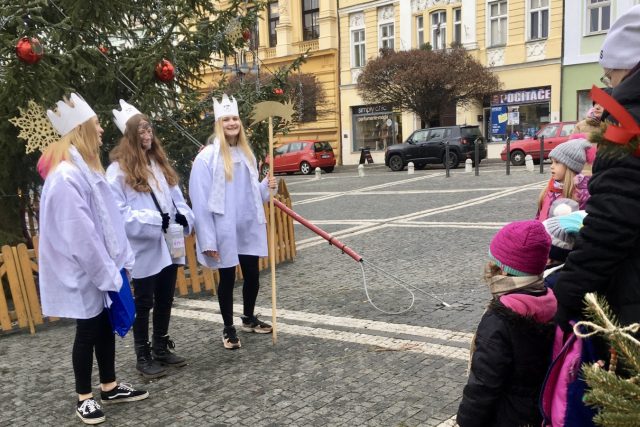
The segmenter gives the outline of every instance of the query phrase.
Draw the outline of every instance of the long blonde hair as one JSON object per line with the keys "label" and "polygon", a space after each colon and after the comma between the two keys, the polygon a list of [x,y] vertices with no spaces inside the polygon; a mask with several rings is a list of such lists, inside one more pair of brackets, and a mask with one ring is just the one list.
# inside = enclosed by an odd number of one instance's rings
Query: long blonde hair
{"label": "long blonde hair", "polygon": [[[568,168],[566,168],[563,181],[562,193],[561,197],[566,198],[572,199],[578,201],[576,193],[576,186],[575,182],[576,172]],[[549,185],[552,185],[550,180],[550,184],[544,187],[541,192],[539,196],[538,203],[538,210],[542,209],[542,205],[547,194],[549,190]]]}
{"label": "long blonde hair", "polygon": [[148,167],[148,160],[154,160],[158,165],[162,171],[169,186],[174,186],[178,184],[179,179],[177,174],[170,164],[160,141],[156,136],[154,131],[151,147],[146,152],[143,150],[138,132],[138,127],[141,121],[145,121],[151,125],[151,121],[146,115],[140,114],[136,114],[127,121],[125,132],[119,143],[111,152],[109,156],[111,161],[118,161],[120,167],[125,174],[126,183],[133,189],[138,192],[150,192],[151,188],[148,181],[150,174]]}
{"label": "long blonde hair", "polygon": [[91,169],[104,174],[104,169],[101,162],[99,153],[100,145],[100,139],[96,127],[97,117],[94,116],[76,127],[70,132],[57,141],[51,144],[46,148],[38,162],[38,169],[44,179],[50,173],[63,161],[69,161],[71,158],[69,151],[71,144],[75,147],[84,160]]}
{"label": "long blonde hair", "polygon": [[[218,119],[215,123],[214,132],[208,139],[208,144],[212,143],[216,137],[220,143],[220,150],[223,160],[226,180],[230,182],[233,178],[233,159],[232,161],[230,146],[225,136],[222,124],[222,119]],[[248,142],[242,122],[239,122],[240,130],[238,137],[237,145],[243,152],[247,158],[251,163],[255,163],[255,157]]]}

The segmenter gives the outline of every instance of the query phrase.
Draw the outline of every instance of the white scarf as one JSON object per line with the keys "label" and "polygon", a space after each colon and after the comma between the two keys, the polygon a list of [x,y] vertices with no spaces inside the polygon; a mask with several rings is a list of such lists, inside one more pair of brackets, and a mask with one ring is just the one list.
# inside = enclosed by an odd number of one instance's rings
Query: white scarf
{"label": "white scarf", "polygon": [[[208,200],[208,208],[210,212],[217,214],[224,215],[226,184],[226,180],[223,161],[220,157],[220,143],[217,138],[213,140],[212,159],[210,163],[210,167],[212,172],[212,183]],[[247,157],[241,151],[242,162],[250,172],[251,190],[251,195],[253,199],[258,217],[258,223],[265,225],[266,221],[259,184],[257,169],[256,165],[251,163]]]}
{"label": "white scarf", "polygon": [[89,185],[96,204],[98,218],[100,222],[103,233],[104,240],[107,251],[112,260],[116,260],[120,254],[119,251],[119,246],[116,238],[114,229],[101,192],[98,186],[99,181],[108,186],[102,174],[96,171],[91,170],[86,163],[76,148],[72,145],[69,150],[73,162],[79,169],[84,178]]}

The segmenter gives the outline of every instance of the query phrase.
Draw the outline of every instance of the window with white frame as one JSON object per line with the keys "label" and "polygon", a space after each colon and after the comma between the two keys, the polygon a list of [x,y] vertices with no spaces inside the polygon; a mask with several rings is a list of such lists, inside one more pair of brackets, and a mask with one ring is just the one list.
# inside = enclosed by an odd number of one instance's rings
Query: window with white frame
{"label": "window with white frame", "polygon": [[453,11],[453,42],[458,44],[462,43],[462,19],[461,8],[454,8]]}
{"label": "window with white frame", "polygon": [[549,0],[529,0],[529,40],[545,39],[548,37],[549,25]]}
{"label": "window with white frame", "polygon": [[424,17],[422,16],[417,16],[416,19],[416,36],[417,48],[419,49],[423,46],[425,42],[424,35]]}
{"label": "window with white frame", "polygon": [[379,26],[379,33],[380,49],[389,49],[394,50],[394,23],[387,23]]}
{"label": "window with white frame", "polygon": [[431,13],[431,45],[434,50],[442,49],[446,48],[446,11],[439,11]]}
{"label": "window with white frame", "polygon": [[366,62],[365,49],[365,29],[357,29],[352,31],[352,68],[357,68],[364,67]]}
{"label": "window with white frame", "polygon": [[501,46],[506,44],[507,38],[507,21],[508,5],[506,0],[501,0],[497,1],[492,1],[488,3],[489,15],[489,46]]}
{"label": "window with white frame", "polygon": [[596,33],[606,31],[610,28],[611,20],[611,0],[587,0],[587,25],[588,33]]}

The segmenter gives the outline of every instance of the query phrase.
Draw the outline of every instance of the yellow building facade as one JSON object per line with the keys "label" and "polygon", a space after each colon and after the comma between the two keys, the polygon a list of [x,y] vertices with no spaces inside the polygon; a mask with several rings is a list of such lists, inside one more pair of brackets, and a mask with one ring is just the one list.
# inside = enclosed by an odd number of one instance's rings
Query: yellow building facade
{"label": "yellow building facade", "polygon": [[[368,149],[375,163],[383,163],[386,146],[404,141],[413,131],[421,127],[421,123],[414,113],[398,111],[391,105],[364,102],[358,91],[357,79],[368,61],[378,56],[381,48],[391,48],[395,50],[409,50],[428,44],[437,49],[447,47],[454,41],[464,44],[466,33],[462,31],[463,3],[447,0],[340,0],[338,10],[340,33],[340,103],[342,131],[342,155],[344,164],[356,164],[360,161],[362,148]],[[449,123],[442,124],[455,124],[456,112],[454,107],[448,117]]]}
{"label": "yellow building facade", "polygon": [[[320,84],[324,94],[324,103],[317,108],[321,112],[315,121],[297,124],[287,135],[277,135],[277,143],[306,139],[328,141],[332,146],[340,164],[339,114],[338,101],[339,97],[338,84],[338,29],[336,0],[303,0],[298,1],[282,0],[268,3],[266,9],[261,14],[257,27],[251,34],[259,59],[258,63],[261,74],[291,63],[302,54],[308,51],[309,56],[299,72],[313,75]],[[205,82],[215,81],[221,76],[221,71],[205,76]],[[248,62],[253,62],[248,55]]]}
{"label": "yellow building facade", "polygon": [[561,102],[561,66],[563,27],[563,0],[474,0],[463,4],[464,11],[475,17],[475,45],[465,45],[476,58],[498,76],[503,86],[481,105],[464,111],[458,110],[457,123],[480,124],[484,134],[494,140],[504,140],[508,135],[531,136],[544,124],[560,120]]}

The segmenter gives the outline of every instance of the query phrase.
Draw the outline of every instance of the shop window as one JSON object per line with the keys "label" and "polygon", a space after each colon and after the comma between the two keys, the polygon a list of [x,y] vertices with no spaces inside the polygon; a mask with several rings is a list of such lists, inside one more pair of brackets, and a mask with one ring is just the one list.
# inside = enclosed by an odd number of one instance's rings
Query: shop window
{"label": "shop window", "polygon": [[507,16],[508,10],[508,4],[506,0],[502,0],[498,1],[493,1],[488,3],[489,15],[489,46],[505,46],[507,39],[507,24],[508,20]]}
{"label": "shop window", "polygon": [[437,50],[446,48],[446,11],[439,11],[431,14],[431,26],[432,30],[431,35],[431,44],[433,49]]}
{"label": "shop window", "polygon": [[365,147],[372,151],[383,151],[390,145],[401,142],[401,127],[400,114],[393,112],[381,112],[383,113],[359,114],[352,115],[354,126],[353,132],[352,151],[358,151]]}
{"label": "shop window", "polygon": [[588,33],[591,34],[607,31],[610,27],[611,21],[611,0],[587,0],[587,23]]}
{"label": "shop window", "polygon": [[417,16],[416,19],[416,34],[417,48],[419,49],[423,46],[425,42],[424,35],[424,17],[422,16]]}
{"label": "shop window", "polygon": [[548,37],[549,25],[549,0],[529,0],[529,40],[545,39]]}
{"label": "shop window", "polygon": [[302,0],[302,4],[303,40],[313,40],[319,38],[319,0]]}
{"label": "shop window", "polygon": [[358,68],[362,67],[366,64],[365,47],[365,29],[352,30],[352,68]]}
{"label": "shop window", "polygon": [[583,90],[577,91],[577,114],[576,119],[581,120],[585,118],[589,109],[590,109],[592,105],[592,101],[590,95],[590,90],[586,89],[588,90]]}
{"label": "shop window", "polygon": [[380,49],[387,49],[394,50],[394,23],[388,23],[379,26],[379,31]]}
{"label": "shop window", "polygon": [[269,46],[274,48],[277,44],[277,33],[276,28],[279,23],[279,12],[278,1],[269,3],[268,13],[269,27]]}
{"label": "shop window", "polygon": [[462,44],[462,23],[461,8],[453,9],[453,44]]}

